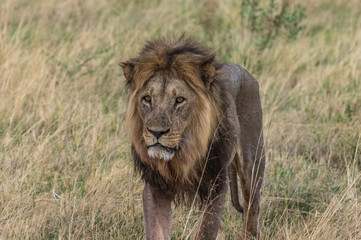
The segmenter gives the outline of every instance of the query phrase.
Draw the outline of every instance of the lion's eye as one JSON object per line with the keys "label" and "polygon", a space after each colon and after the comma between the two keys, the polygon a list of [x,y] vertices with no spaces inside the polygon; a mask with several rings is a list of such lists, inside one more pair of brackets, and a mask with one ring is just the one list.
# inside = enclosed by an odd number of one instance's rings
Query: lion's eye
{"label": "lion's eye", "polygon": [[185,101],[185,98],[181,97],[177,97],[176,99],[176,103],[179,104]]}
{"label": "lion's eye", "polygon": [[143,97],[143,100],[148,103],[152,102],[151,101],[151,97],[147,95],[148,96]]}

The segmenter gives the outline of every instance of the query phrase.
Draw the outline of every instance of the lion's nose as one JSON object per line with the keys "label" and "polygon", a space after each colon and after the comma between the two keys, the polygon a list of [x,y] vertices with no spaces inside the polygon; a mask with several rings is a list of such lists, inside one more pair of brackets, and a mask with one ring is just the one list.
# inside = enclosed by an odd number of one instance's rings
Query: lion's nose
{"label": "lion's nose", "polygon": [[148,128],[147,130],[158,139],[163,135],[167,134],[170,130],[170,129],[165,130],[167,131],[155,131]]}

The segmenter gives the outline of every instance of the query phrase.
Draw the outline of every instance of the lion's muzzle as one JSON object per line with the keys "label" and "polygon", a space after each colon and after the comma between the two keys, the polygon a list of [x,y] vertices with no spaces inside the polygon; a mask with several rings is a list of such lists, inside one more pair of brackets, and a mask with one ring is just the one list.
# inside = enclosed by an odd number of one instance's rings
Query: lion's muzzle
{"label": "lion's muzzle", "polygon": [[177,149],[177,137],[172,136],[172,134],[170,134],[170,130],[168,129],[164,131],[156,131],[148,128],[145,130],[147,130],[144,134],[144,138],[147,145],[147,152],[149,157],[157,159],[161,159],[165,161],[169,161],[170,160],[174,157],[176,149]]}

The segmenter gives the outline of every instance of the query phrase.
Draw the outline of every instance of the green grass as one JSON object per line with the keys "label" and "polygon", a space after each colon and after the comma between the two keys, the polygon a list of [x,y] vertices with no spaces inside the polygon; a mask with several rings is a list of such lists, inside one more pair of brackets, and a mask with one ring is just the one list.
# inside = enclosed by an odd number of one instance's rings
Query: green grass
{"label": "green grass", "polygon": [[[122,84],[124,79],[118,63],[135,55],[146,41],[160,35],[185,32],[192,34],[203,43],[213,48],[222,60],[240,64],[250,71],[259,81],[264,114],[264,129],[267,159],[267,168],[262,192],[261,221],[263,239],[361,239],[361,149],[361,6],[358,1],[292,1],[291,8],[299,4],[304,6],[307,17],[299,23],[305,28],[292,39],[286,33],[275,36],[270,45],[261,50],[255,41],[252,32],[244,26],[241,16],[241,3],[233,0],[224,1],[208,0],[204,2],[184,1],[87,1],[3,0],[0,6],[0,239],[143,239],[141,194],[143,183],[134,172],[123,119],[128,98]],[[191,233],[198,211],[181,207],[174,210],[173,239],[179,239]],[[234,210],[228,197],[224,214],[226,239],[237,239],[241,232],[242,222],[241,215]],[[189,210],[191,219],[185,228]]]}

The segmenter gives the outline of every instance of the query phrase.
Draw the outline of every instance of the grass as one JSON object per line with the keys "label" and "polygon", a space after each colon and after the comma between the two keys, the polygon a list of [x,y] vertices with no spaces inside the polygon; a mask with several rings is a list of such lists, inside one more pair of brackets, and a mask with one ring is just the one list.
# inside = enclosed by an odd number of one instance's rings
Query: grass
{"label": "grass", "polygon": [[[361,239],[361,59],[361,6],[357,0],[317,1],[292,1],[304,5],[307,16],[301,23],[305,28],[294,40],[282,35],[274,39],[272,45],[260,51],[252,39],[251,33],[242,26],[240,4],[235,0],[198,2],[190,1],[110,1],[3,0],[0,6],[0,239],[141,239],[143,235],[141,194],[143,183],[134,173],[123,119],[126,105],[126,94],[121,83],[124,79],[117,63],[134,56],[146,40],[163,34],[185,32],[193,34],[203,43],[214,48],[220,59],[241,64],[258,78],[261,89],[261,98],[264,109],[264,128],[268,163],[262,193],[261,225],[264,239]],[[224,215],[226,239],[237,239],[242,227],[241,216],[232,207],[228,198]],[[191,214],[190,221],[184,229],[189,209],[177,208],[174,212],[173,239],[190,234],[197,214]]]}

